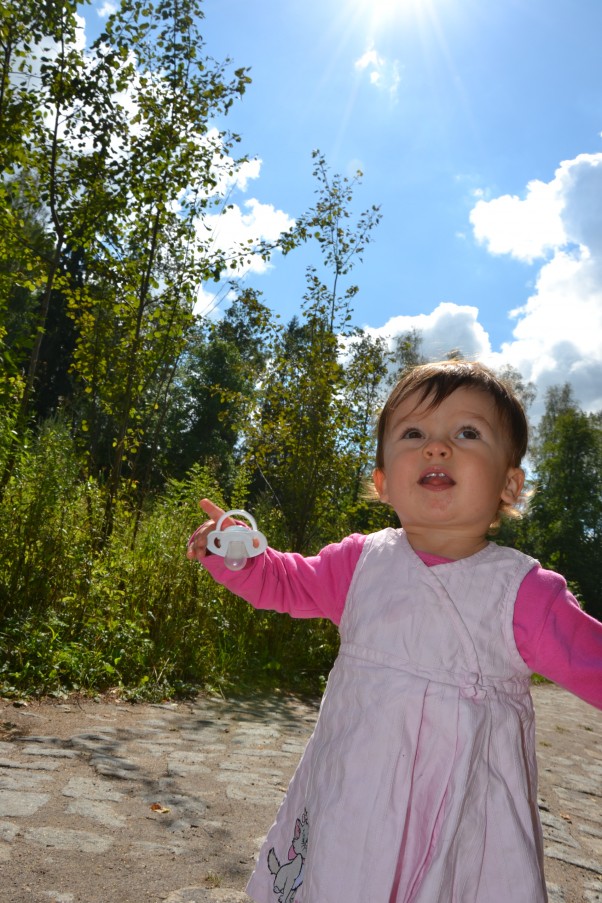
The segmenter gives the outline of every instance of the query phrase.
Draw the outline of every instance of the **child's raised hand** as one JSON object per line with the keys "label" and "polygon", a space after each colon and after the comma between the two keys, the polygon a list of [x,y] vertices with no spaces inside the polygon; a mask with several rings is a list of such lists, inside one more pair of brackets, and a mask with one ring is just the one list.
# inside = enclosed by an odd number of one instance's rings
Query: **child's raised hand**
{"label": "child's raised hand", "polygon": [[[201,499],[198,506],[208,515],[210,519],[204,522],[191,536],[188,543],[187,559],[200,561],[207,555],[207,538],[209,533],[216,528],[217,523],[225,511],[208,499]],[[221,527],[228,527],[237,523],[231,518],[227,518]]]}

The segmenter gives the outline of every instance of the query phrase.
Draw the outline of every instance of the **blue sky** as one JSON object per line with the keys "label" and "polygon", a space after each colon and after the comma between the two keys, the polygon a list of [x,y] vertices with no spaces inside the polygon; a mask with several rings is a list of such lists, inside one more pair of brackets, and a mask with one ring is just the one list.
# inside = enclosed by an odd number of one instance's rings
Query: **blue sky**
{"label": "blue sky", "polygon": [[[312,149],[320,148],[333,171],[350,175],[359,167],[365,176],[357,195],[358,209],[381,204],[382,221],[353,276],[360,289],[355,306],[355,323],[389,338],[414,326],[423,332],[425,353],[436,358],[454,346],[497,367],[510,362],[539,387],[539,409],[546,386],[570,380],[583,407],[592,411],[602,409],[602,0],[261,0],[206,0],[203,30],[208,55],[251,68],[252,84],[223,124],[242,135],[241,150],[256,160],[231,198],[236,208],[223,236],[240,230],[269,236],[313,203]],[[275,258],[270,269],[246,273],[245,280],[263,292],[264,301],[286,319],[300,311],[305,258]],[[104,0],[86,12],[90,35],[97,27]],[[200,306],[210,310],[214,288],[208,285]]]}

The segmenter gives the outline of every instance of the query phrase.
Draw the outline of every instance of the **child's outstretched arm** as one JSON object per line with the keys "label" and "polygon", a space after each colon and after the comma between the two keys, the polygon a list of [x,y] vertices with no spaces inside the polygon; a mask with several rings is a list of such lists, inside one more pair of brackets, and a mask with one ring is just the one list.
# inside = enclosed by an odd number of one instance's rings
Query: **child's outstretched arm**
{"label": "child's outstretched arm", "polygon": [[[269,547],[257,557],[249,559],[244,568],[235,572],[227,569],[222,558],[208,550],[208,536],[225,512],[209,499],[202,499],[198,504],[209,518],[192,535],[188,543],[187,558],[198,562],[219,582],[257,608],[286,612],[294,617],[309,618],[327,618],[338,624],[342,613],[349,585],[366,536],[354,535],[338,543],[329,545],[316,556],[305,557],[296,553],[281,552]],[[237,522],[228,517],[221,526],[229,527]]]}

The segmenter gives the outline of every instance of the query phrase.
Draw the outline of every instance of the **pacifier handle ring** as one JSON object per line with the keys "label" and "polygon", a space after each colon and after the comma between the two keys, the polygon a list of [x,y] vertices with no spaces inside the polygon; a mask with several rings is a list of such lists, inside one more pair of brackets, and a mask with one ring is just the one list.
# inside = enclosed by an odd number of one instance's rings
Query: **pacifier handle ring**
{"label": "pacifier handle ring", "polygon": [[217,522],[215,530],[218,532],[222,530],[222,526],[225,519],[233,515],[242,516],[250,522],[253,531],[257,531],[257,524],[253,516],[244,510],[242,509],[233,509],[223,513]]}

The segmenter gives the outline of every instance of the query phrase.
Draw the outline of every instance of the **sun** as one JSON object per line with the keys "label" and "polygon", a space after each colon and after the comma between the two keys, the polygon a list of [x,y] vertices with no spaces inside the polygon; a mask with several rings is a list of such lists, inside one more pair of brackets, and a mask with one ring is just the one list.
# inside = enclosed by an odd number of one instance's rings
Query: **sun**
{"label": "sun", "polygon": [[375,11],[382,15],[388,15],[399,10],[399,8],[410,5],[413,0],[372,0],[371,5]]}

